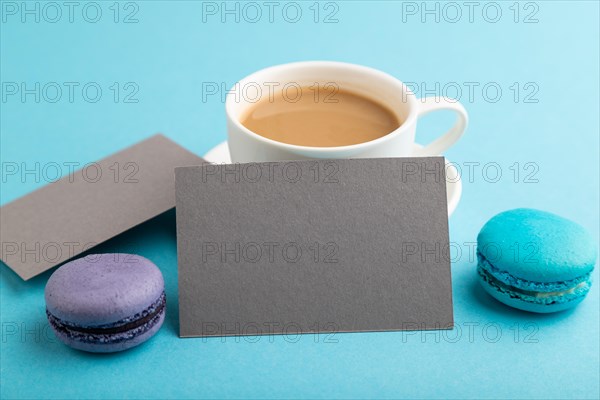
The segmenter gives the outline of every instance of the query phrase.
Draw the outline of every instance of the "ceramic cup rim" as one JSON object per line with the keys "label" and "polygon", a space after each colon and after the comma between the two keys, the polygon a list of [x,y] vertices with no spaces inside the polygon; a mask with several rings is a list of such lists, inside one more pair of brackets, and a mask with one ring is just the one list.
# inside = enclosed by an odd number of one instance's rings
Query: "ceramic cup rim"
{"label": "ceramic cup rim", "polygon": [[[332,61],[302,61],[276,65],[259,70],[238,81],[227,94],[225,102],[226,115],[229,121],[241,132],[262,143],[285,149],[292,152],[338,153],[352,151],[365,150],[390,140],[410,130],[417,118],[418,103],[416,96],[406,84],[391,75],[379,70],[369,67],[351,63]],[[369,79],[376,79],[398,90],[398,96],[406,100],[408,112],[406,117],[399,127],[384,136],[365,142],[350,145],[326,147],[296,145],[282,142],[267,138],[256,133],[245,127],[241,122],[239,116],[234,116],[234,108],[236,100],[234,93],[234,88],[241,87],[249,83],[260,81],[262,77],[283,72],[296,70],[300,68],[315,69],[322,67],[349,71],[369,76]],[[398,111],[391,109],[394,113]]]}

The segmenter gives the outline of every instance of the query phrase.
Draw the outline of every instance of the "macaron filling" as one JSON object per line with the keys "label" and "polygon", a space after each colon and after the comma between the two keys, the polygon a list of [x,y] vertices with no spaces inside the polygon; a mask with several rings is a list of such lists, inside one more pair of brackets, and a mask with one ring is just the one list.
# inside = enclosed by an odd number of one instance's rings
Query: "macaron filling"
{"label": "macaron filling", "polygon": [[495,278],[506,285],[520,289],[537,292],[559,292],[571,289],[583,282],[589,281],[591,275],[591,271],[580,276],[574,279],[552,282],[537,282],[520,278],[513,275],[494,266],[481,252],[477,251],[478,265]]}
{"label": "macaron filling", "polygon": [[509,294],[510,296],[534,303],[552,304],[558,300],[565,301],[569,301],[579,299],[589,291],[591,273],[588,273],[578,278],[562,282],[534,282],[521,279],[513,276],[496,268],[479,252],[477,254],[479,260],[477,271],[483,280],[501,292]]}
{"label": "macaron filling", "polygon": [[587,288],[587,282],[582,282],[578,284],[574,287],[562,291],[542,292],[538,292],[525,290],[512,286],[507,285],[497,279],[484,269],[480,266],[478,269],[479,274],[489,283],[499,288],[503,288],[503,289],[529,296],[541,298],[545,298],[557,296],[562,296],[574,293],[579,289]]}
{"label": "macaron filling", "polygon": [[147,308],[140,312],[130,317],[125,318],[110,324],[94,326],[81,326],[61,319],[55,316],[47,309],[46,312],[51,325],[54,329],[67,335],[82,341],[94,343],[113,343],[127,340],[140,334],[154,326],[160,319],[164,311],[166,303],[166,296],[163,290],[160,297]]}

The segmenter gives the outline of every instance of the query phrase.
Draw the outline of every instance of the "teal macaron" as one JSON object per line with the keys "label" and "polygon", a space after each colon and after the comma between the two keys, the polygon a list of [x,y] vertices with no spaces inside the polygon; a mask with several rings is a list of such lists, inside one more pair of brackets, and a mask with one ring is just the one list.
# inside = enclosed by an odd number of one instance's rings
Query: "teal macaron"
{"label": "teal macaron", "polygon": [[565,310],[577,305],[585,298],[591,287],[591,276],[596,262],[598,251],[594,239],[583,227],[572,221],[551,213],[533,209],[520,208],[500,213],[489,220],[482,228],[477,238],[478,275],[483,288],[492,296],[506,305],[529,312],[547,313]]}

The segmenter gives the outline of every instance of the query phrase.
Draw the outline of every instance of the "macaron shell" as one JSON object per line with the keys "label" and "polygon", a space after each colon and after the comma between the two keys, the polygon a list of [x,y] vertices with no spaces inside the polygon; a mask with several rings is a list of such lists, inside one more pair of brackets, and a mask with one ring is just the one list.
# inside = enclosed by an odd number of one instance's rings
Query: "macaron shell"
{"label": "macaron shell", "polygon": [[46,307],[54,316],[72,324],[84,327],[96,327],[110,324],[132,316],[143,311],[161,296],[164,289],[164,282],[160,270],[148,259],[135,255],[117,253],[113,254],[90,255],[70,262],[60,267],[50,278],[45,288]]}
{"label": "macaron shell", "polygon": [[590,234],[582,227],[574,222],[554,214],[532,209],[515,209],[498,214],[485,224],[477,237],[478,249],[494,267],[520,279],[536,282],[558,282],[577,279],[593,271],[597,256],[596,244]]}

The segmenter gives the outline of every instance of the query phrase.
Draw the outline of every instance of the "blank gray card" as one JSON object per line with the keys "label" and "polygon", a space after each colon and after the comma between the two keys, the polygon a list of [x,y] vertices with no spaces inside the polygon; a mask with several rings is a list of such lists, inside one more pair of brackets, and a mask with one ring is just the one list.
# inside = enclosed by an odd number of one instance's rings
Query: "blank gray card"
{"label": "blank gray card", "polygon": [[322,160],[196,166],[176,168],[176,201],[179,279],[180,337],[218,336],[439,329],[449,329],[453,323],[445,171],[443,157],[374,159]]}
{"label": "blank gray card", "polygon": [[174,207],[175,203],[174,186],[174,167],[201,164],[204,160],[162,135],[158,134],[111,155],[97,162],[93,162],[0,208],[0,232],[1,244],[0,259],[18,274],[22,279],[27,280],[80,254],[93,247]]}

